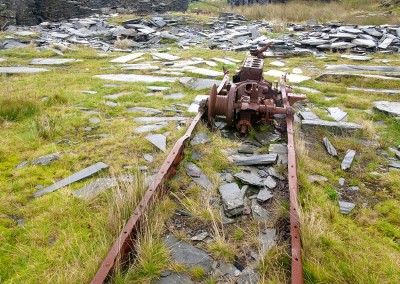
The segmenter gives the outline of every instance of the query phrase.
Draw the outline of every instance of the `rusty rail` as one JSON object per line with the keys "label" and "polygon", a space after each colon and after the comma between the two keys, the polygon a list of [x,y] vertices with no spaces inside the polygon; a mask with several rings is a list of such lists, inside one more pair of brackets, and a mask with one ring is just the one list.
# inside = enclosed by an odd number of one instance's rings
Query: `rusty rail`
{"label": "rusty rail", "polygon": [[[291,256],[292,260],[291,265],[291,284],[303,284],[303,273],[301,253],[300,227],[299,216],[298,188],[297,169],[294,140],[293,121],[293,114],[286,116],[288,146],[288,176],[290,200],[290,224],[291,246]],[[281,80],[281,87],[282,99],[285,107],[290,107],[290,99],[286,92],[285,76]]]}
{"label": "rusty rail", "polygon": [[127,222],[116,241],[111,248],[91,282],[93,284],[99,284],[104,283],[113,272],[117,263],[124,261],[129,253],[134,250],[135,233],[138,228],[141,217],[147,212],[150,202],[155,199],[157,195],[162,195],[164,192],[160,189],[164,181],[175,173],[175,167],[182,160],[184,145],[191,136],[196,126],[205,112],[199,112],[193,120],[186,132],[175,144],[158,172],[153,183],[149,187],[139,204]]}

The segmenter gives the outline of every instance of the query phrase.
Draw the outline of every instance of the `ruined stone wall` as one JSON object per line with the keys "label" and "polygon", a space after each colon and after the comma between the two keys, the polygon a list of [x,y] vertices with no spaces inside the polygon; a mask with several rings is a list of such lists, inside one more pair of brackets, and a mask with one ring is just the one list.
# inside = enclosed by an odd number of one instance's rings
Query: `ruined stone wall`
{"label": "ruined stone wall", "polygon": [[155,12],[162,13],[168,11],[186,11],[190,0],[166,0],[162,1],[140,0],[55,0],[0,0],[0,27],[6,23],[12,24],[29,25],[34,25],[44,21],[58,21],[81,16],[85,16],[93,13],[100,12],[100,8],[124,8],[134,12],[143,14]]}

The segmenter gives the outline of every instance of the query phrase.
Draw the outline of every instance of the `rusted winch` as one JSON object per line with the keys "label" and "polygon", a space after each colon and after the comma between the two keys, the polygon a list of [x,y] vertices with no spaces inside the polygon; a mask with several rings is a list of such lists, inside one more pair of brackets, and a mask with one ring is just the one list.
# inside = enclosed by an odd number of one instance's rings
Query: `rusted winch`
{"label": "rusted winch", "polygon": [[[209,98],[200,104],[200,108],[206,110],[208,121],[212,126],[216,116],[225,116],[228,127],[236,127],[239,132],[244,135],[256,124],[261,123],[265,123],[275,118],[275,114],[294,115],[293,107],[285,107],[283,100],[286,98],[291,106],[297,101],[305,99],[306,95],[294,94],[292,88],[285,86],[285,77],[281,79],[281,84],[279,88],[276,83],[275,88],[272,83],[264,80],[262,75],[263,69],[263,60],[258,58],[247,58],[244,62],[243,66],[240,72],[233,76],[233,83],[229,82],[229,74],[227,71],[224,78],[219,87],[213,85]],[[282,98],[282,89],[286,90],[287,97]]]}

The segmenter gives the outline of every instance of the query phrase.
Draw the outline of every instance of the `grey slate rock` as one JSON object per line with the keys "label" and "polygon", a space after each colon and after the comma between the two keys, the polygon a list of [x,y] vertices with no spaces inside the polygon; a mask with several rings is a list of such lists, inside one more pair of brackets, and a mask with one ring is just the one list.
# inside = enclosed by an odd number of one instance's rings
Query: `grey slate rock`
{"label": "grey slate rock", "polygon": [[351,202],[339,201],[340,210],[342,214],[346,215],[348,214],[354,209],[355,205],[355,204]]}
{"label": "grey slate rock", "polygon": [[355,39],[351,42],[357,46],[368,48],[375,48],[376,46],[376,42],[372,40],[364,39]]}
{"label": "grey slate rock", "polygon": [[223,278],[227,278],[234,277],[240,275],[240,271],[233,265],[230,263],[221,262],[217,265],[219,266],[214,270],[212,275],[220,279]]}
{"label": "grey slate rock", "polygon": [[23,161],[23,162],[19,164],[14,168],[15,170],[20,169],[28,165],[30,163],[27,161]]}
{"label": "grey slate rock", "polygon": [[166,140],[166,136],[165,136],[161,134],[155,134],[151,135],[148,135],[144,138],[150,142],[159,149],[164,152],[166,151],[166,145],[167,141]]}
{"label": "grey slate rock", "polygon": [[154,159],[152,155],[148,154],[144,154],[143,157],[148,163],[154,162],[153,161]]}
{"label": "grey slate rock", "polygon": [[324,137],[323,140],[324,145],[329,154],[335,157],[339,156],[338,155],[336,150],[332,143],[331,143],[327,137]]}
{"label": "grey slate rock", "polygon": [[260,187],[264,187],[264,180],[254,174],[250,173],[241,172],[235,174],[234,177],[239,180],[244,184],[252,185]]}
{"label": "grey slate rock", "polygon": [[273,164],[277,161],[278,155],[276,154],[265,154],[263,155],[255,155],[248,157],[234,157],[233,160],[234,163],[239,166],[261,165],[268,165]]}
{"label": "grey slate rock", "polygon": [[307,111],[302,111],[298,113],[300,114],[299,115],[303,118],[301,119],[308,120],[317,120],[320,118],[317,115],[310,111],[306,112]]}
{"label": "grey slate rock", "polygon": [[200,144],[204,144],[210,142],[211,140],[206,134],[202,132],[198,132],[193,138],[190,143],[191,146],[199,145]]}
{"label": "grey slate rock", "polygon": [[398,117],[400,116],[400,102],[381,101],[375,101],[374,104],[374,108],[387,114],[391,116]]}
{"label": "grey slate rock", "polygon": [[73,195],[79,198],[84,199],[89,199],[93,198],[102,192],[103,192],[110,188],[117,186],[117,182],[115,178],[100,178],[98,179],[86,186],[80,189],[73,192]]}
{"label": "grey slate rock", "polygon": [[22,67],[0,67],[0,73],[10,74],[14,74],[31,73],[38,73],[50,71],[48,69],[40,68]]}
{"label": "grey slate rock", "polygon": [[276,169],[273,167],[268,167],[265,171],[267,174],[280,180],[285,180],[285,178],[282,174],[278,173]]}
{"label": "grey slate rock", "polygon": [[184,98],[184,94],[182,93],[171,93],[173,94],[168,94],[163,96],[163,99],[180,99]]}
{"label": "grey slate rock", "polygon": [[155,124],[149,125],[145,125],[135,128],[135,133],[143,133],[147,132],[156,131],[161,129],[166,126],[168,126],[168,123],[166,122],[160,122]]}
{"label": "grey slate rock", "polygon": [[229,183],[219,187],[219,192],[220,192],[223,204],[223,208],[225,213],[227,217],[231,217],[239,215],[243,212],[244,208],[244,196],[242,192],[236,183]]}
{"label": "grey slate rock", "polygon": [[328,180],[327,178],[319,175],[310,175],[309,174],[308,179],[310,183],[319,182],[327,182]]}
{"label": "grey slate rock", "polygon": [[37,59],[33,59],[30,63],[30,65],[60,65],[68,63],[77,62],[77,60],[75,59],[54,58],[53,58],[41,58]]}
{"label": "grey slate rock", "polygon": [[30,162],[30,164],[35,165],[39,165],[44,166],[48,165],[54,161],[58,160],[60,157],[60,153],[54,153],[52,154],[46,155],[38,158]]}
{"label": "grey slate rock", "polygon": [[54,184],[36,192],[33,197],[39,197],[51,192],[53,192],[61,188],[66,186],[83,179],[90,177],[104,169],[106,169],[109,167],[106,163],[99,162],[78,172],[58,182],[54,183]]}
{"label": "grey slate rock", "polygon": [[269,217],[269,212],[264,208],[260,205],[256,199],[252,199],[251,209],[252,211],[252,216],[254,220],[259,221],[267,221]]}
{"label": "grey slate rock", "polygon": [[277,162],[275,162],[279,165],[286,166],[288,162],[288,151],[287,144],[270,144],[269,147],[269,152],[272,154],[277,154],[278,156]]}
{"label": "grey slate rock", "polygon": [[162,276],[157,280],[150,282],[153,284],[193,284],[195,283],[191,280],[190,276],[184,273],[178,273],[172,272],[170,275],[166,276]]}
{"label": "grey slate rock", "polygon": [[213,188],[213,185],[209,178],[202,172],[200,168],[195,165],[195,164],[190,162],[186,162],[184,165],[188,175],[190,176],[193,181],[205,189],[210,190]]}
{"label": "grey slate rock", "polygon": [[356,153],[356,151],[352,150],[348,150],[341,164],[341,169],[344,170],[348,170],[350,168],[353,161],[355,157]]}
{"label": "grey slate rock", "polygon": [[101,122],[102,121],[98,118],[91,118],[90,117],[89,122],[93,124],[97,124]]}
{"label": "grey slate rock", "polygon": [[256,140],[264,146],[265,145],[267,145],[271,143],[279,140],[280,139],[280,135],[278,135],[278,134],[265,131],[266,132],[257,133],[255,136],[255,140]]}
{"label": "grey slate rock", "polygon": [[347,115],[347,113],[338,107],[330,107],[327,109],[331,117],[336,121],[342,121]]}
{"label": "grey slate rock", "polygon": [[273,196],[273,194],[266,188],[264,188],[260,190],[257,196],[257,200],[261,202],[264,202],[272,198]]}
{"label": "grey slate rock", "polygon": [[209,236],[208,232],[203,232],[191,238],[192,241],[202,241]]}
{"label": "grey slate rock", "polygon": [[125,110],[130,113],[135,112],[141,112],[146,114],[155,115],[162,114],[162,111],[161,111],[157,109],[144,107],[140,107],[134,106],[136,107],[130,107]]}
{"label": "grey slate rock", "polygon": [[264,181],[264,185],[270,189],[274,189],[277,185],[276,181],[270,176],[268,176]]}
{"label": "grey slate rock", "polygon": [[167,247],[170,249],[172,260],[176,261],[179,264],[184,265],[188,268],[196,267],[200,266],[204,269],[206,273],[210,272],[212,268],[212,264],[213,260],[206,252],[187,243],[183,241],[179,241],[174,235],[169,235],[165,237],[164,241]]}
{"label": "grey slate rock", "polygon": [[266,230],[265,228],[265,233],[260,233],[258,236],[258,238],[261,244],[262,248],[262,254],[263,254],[267,253],[270,249],[271,247],[275,245],[276,229],[267,228]]}
{"label": "grey slate rock", "polygon": [[255,284],[259,283],[260,278],[259,274],[255,271],[249,268],[245,268],[247,269],[243,270],[240,276],[237,280],[236,283],[239,284]]}
{"label": "grey slate rock", "polygon": [[393,162],[389,164],[390,169],[391,168],[400,169],[400,163],[394,162]]}
{"label": "grey slate rock", "polygon": [[343,134],[347,133],[351,134],[363,129],[363,126],[355,123],[345,122],[335,122],[323,120],[303,120],[302,123],[301,128],[306,131],[313,131],[317,128],[322,128],[327,130],[336,134]]}

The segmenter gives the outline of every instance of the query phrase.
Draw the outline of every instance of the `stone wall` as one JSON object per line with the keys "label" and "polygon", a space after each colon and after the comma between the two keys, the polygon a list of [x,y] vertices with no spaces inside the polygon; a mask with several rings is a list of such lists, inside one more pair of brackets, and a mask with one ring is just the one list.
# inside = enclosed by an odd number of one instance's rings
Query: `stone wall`
{"label": "stone wall", "polygon": [[6,24],[34,25],[44,21],[58,21],[76,17],[85,16],[98,12],[103,8],[124,8],[129,11],[141,14],[145,14],[155,12],[162,13],[168,11],[186,11],[190,0],[166,0],[162,1],[140,0],[54,0],[0,0],[0,28]]}

